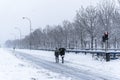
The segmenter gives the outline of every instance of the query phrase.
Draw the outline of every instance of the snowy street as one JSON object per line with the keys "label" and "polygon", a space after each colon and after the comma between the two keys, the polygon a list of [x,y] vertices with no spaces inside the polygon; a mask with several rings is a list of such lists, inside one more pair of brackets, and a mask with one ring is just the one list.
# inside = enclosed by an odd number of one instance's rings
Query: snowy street
{"label": "snowy street", "polygon": [[70,80],[70,79],[63,77],[62,78],[59,74],[51,72],[50,71],[43,68],[39,66],[39,69],[37,68],[33,65],[23,60],[18,59],[14,56],[11,54],[14,54],[10,52],[5,50],[6,49],[0,49],[0,80]]}
{"label": "snowy street", "polygon": [[[30,63],[30,64],[35,66],[37,69],[41,69],[41,67],[45,69],[46,70],[50,70],[48,71],[56,74],[59,74],[61,78],[60,80],[120,80],[119,75],[120,75],[120,71],[118,71],[118,66],[117,69],[112,65],[110,64],[120,65],[114,62],[106,63],[108,62],[102,61],[97,61],[93,59],[92,59],[90,55],[78,54],[70,53],[66,53],[65,59],[65,63],[63,64],[62,65],[61,60],[59,64],[55,63],[54,56],[53,52],[44,51],[32,50],[31,51],[27,50],[15,50],[17,51],[13,52],[16,57],[24,61],[26,61]],[[119,63],[120,63],[119,59],[118,62]],[[41,79],[40,77],[38,80]],[[114,72],[116,71],[117,71],[118,72]],[[52,78],[51,80],[53,80]],[[56,78],[55,80],[57,80]],[[65,78],[62,78],[63,77]]]}

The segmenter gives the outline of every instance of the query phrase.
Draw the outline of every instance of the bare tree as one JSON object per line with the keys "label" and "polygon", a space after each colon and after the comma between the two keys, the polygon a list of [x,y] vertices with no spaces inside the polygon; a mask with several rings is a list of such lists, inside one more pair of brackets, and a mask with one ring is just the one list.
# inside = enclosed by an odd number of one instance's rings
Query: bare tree
{"label": "bare tree", "polygon": [[79,21],[81,26],[85,29],[90,37],[91,41],[91,49],[93,49],[93,44],[95,36],[96,38],[97,31],[98,17],[97,9],[95,7],[91,6],[90,6],[85,9],[83,8],[78,11],[77,12],[77,17],[79,17]]}
{"label": "bare tree", "polygon": [[63,32],[64,36],[63,34],[64,38],[64,43],[66,48],[70,48],[71,40],[72,38],[73,40],[73,33],[72,35],[73,31],[73,28],[72,23],[68,22],[70,21],[64,20],[62,26],[63,24]]}

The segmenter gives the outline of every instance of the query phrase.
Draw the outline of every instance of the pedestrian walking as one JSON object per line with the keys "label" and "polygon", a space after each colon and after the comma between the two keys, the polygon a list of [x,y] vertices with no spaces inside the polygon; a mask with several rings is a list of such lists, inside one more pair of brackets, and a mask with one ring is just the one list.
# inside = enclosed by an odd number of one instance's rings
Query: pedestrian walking
{"label": "pedestrian walking", "polygon": [[62,63],[64,63],[64,58],[66,49],[64,48],[59,48],[59,54],[60,54],[62,59]]}
{"label": "pedestrian walking", "polygon": [[56,63],[59,63],[59,49],[57,47],[54,54],[55,55],[55,59]]}

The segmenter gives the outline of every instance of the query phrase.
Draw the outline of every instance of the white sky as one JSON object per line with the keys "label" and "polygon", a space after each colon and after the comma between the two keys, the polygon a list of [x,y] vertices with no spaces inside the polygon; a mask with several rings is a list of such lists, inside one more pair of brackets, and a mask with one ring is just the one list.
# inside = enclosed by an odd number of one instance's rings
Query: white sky
{"label": "white sky", "polygon": [[25,17],[23,16],[30,18],[32,22],[32,29],[36,30],[34,29],[41,27],[43,27],[42,28],[49,24],[50,25],[61,24],[63,20],[66,20],[73,21],[74,17],[75,17],[76,11],[77,10],[82,6],[80,5],[86,6],[92,4],[90,5],[95,5],[100,0],[0,0],[0,34],[1,40],[0,38],[0,43],[3,43],[5,40],[10,39],[14,39],[14,35],[16,35],[16,38],[19,38],[19,31],[16,29],[14,28],[16,27],[20,28],[23,36],[29,34],[29,22],[27,20],[23,20],[22,17]]}

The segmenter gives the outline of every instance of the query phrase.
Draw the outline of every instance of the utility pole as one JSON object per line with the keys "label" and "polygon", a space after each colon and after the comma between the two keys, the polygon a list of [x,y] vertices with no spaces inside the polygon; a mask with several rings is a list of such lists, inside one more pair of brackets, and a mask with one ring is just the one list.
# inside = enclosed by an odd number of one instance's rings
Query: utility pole
{"label": "utility pole", "polygon": [[14,28],[19,31],[20,35],[19,44],[20,47],[18,48],[21,48],[21,32],[20,28],[16,27]]}
{"label": "utility pole", "polygon": [[105,44],[105,51],[106,55],[105,53],[106,57],[106,61],[110,61],[110,53],[107,53],[108,49],[108,32],[105,32],[102,38],[102,40]]}
{"label": "utility pole", "polygon": [[29,24],[30,30],[30,34],[29,32],[30,36],[29,42],[30,48],[31,51],[31,44],[32,46],[31,41],[31,29],[32,31],[31,26],[31,21],[28,17],[24,17],[22,18],[28,20],[30,25]]}

